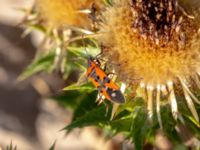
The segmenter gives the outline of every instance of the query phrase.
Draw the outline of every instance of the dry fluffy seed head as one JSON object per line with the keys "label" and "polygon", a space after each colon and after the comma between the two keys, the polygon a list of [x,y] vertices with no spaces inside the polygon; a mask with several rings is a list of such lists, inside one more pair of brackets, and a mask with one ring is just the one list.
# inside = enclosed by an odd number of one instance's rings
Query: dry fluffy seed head
{"label": "dry fluffy seed head", "polygon": [[42,18],[51,26],[55,27],[59,27],[65,25],[75,26],[82,27],[89,27],[90,20],[89,19],[87,15],[87,14],[80,13],[79,11],[82,10],[90,9],[92,4],[95,2],[96,5],[99,6],[101,5],[101,0],[36,0],[36,6]]}
{"label": "dry fluffy seed head", "polygon": [[103,22],[99,32],[103,33],[99,40],[104,47],[103,54],[114,64],[114,68],[122,81],[132,81],[135,79],[141,79],[144,83],[153,85],[160,84],[166,84],[168,80],[175,81],[179,77],[189,77],[196,73],[199,69],[200,63],[200,41],[198,33],[199,25],[197,19],[192,19],[185,15],[179,8],[180,7],[177,1],[167,0],[163,1],[163,0],[156,1],[152,0],[147,1],[143,0],[132,0],[130,4],[129,0],[114,0],[114,4],[110,7],[102,14]]}

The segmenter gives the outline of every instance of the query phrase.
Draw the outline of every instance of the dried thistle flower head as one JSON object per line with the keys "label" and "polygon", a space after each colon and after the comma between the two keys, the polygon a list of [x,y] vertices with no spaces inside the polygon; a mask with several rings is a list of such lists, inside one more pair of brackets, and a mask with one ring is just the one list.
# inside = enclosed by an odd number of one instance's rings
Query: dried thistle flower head
{"label": "dried thistle flower head", "polygon": [[[176,100],[176,93],[175,86],[181,86],[182,93],[184,94],[187,104],[196,120],[199,121],[197,113],[193,101],[200,104],[200,102],[191,91],[190,86],[200,87],[199,77],[200,73],[200,51],[199,22],[198,14],[194,11],[191,15],[187,13],[181,5],[178,0],[128,0],[114,0],[112,6],[108,7],[102,15],[102,26],[99,28],[102,35],[99,39],[103,46],[103,54],[111,63],[120,79],[121,80],[127,83],[132,84],[135,79],[139,79],[140,85],[138,88],[142,90],[144,96],[147,101],[149,113],[152,115],[153,103],[156,103],[158,116],[160,109],[160,99],[162,95],[169,95],[169,100],[171,104],[174,117],[176,118],[178,114],[178,108]],[[195,85],[190,81],[195,81]]]}
{"label": "dried thistle flower head", "polygon": [[82,27],[88,28],[89,26],[90,21],[87,14],[80,11],[86,11],[90,9],[92,4],[95,3],[99,8],[102,3],[101,4],[101,0],[36,0],[36,6],[42,18],[51,26],[55,27],[59,27],[65,25],[73,26]]}

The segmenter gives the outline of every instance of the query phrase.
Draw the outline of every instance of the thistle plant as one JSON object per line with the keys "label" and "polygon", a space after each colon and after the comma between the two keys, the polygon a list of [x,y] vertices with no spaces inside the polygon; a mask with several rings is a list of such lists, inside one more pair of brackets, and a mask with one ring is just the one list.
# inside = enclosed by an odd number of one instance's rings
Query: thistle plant
{"label": "thistle plant", "polygon": [[[181,146],[187,149],[187,146],[193,149],[198,149],[200,145],[199,141],[200,135],[199,129],[200,95],[200,24],[200,2],[193,0],[125,0],[114,0],[110,1],[92,0],[76,0],[72,1],[56,0],[37,0],[35,6],[24,22],[26,29],[32,27],[42,27],[45,36],[43,44],[43,49],[47,49],[49,53],[39,54],[30,66],[22,73],[21,78],[23,79],[37,72],[61,70],[65,81],[69,74],[75,71],[79,71],[79,79],[72,84],[64,88],[64,92],[60,95],[54,97],[57,101],[65,107],[71,107],[75,113],[72,122],[63,129],[69,132],[75,128],[81,128],[87,126],[96,126],[102,129],[110,137],[120,133],[124,135],[124,138],[133,142],[135,149],[142,149],[147,142],[155,146],[155,139],[157,131],[161,130],[165,136],[169,138],[175,149]],[[97,105],[96,100],[100,93],[90,83],[83,81],[87,67],[88,54],[100,60],[100,67],[105,68],[108,75],[111,71],[113,75],[108,77],[120,86],[126,99],[126,103],[120,105],[104,100],[105,105]],[[195,139],[193,143],[189,145],[185,144],[180,133],[180,126],[184,126],[192,134]],[[35,15],[34,20],[29,16]]]}
{"label": "thistle plant", "polygon": [[132,85],[134,80],[140,79],[138,88],[146,101],[147,101],[147,106],[150,116],[153,114],[153,105],[154,101],[156,104],[158,116],[160,116],[160,100],[161,96],[168,95],[168,99],[171,105],[172,112],[175,119],[178,117],[178,109],[176,97],[176,92],[175,85],[182,91],[177,93],[184,96],[188,105],[188,106],[197,122],[199,122],[199,118],[193,100],[196,104],[200,104],[200,102],[196,96],[192,93],[192,86],[198,90],[199,86],[200,52],[199,50],[200,46],[198,29],[199,31],[198,15],[190,17],[184,14],[178,7],[183,7],[176,1],[135,1],[130,2],[128,1],[113,1],[113,6],[108,8],[108,10],[103,13],[104,22],[100,30],[103,33],[100,40],[104,47],[103,53],[113,65],[113,67],[119,77],[120,80],[128,84]]}

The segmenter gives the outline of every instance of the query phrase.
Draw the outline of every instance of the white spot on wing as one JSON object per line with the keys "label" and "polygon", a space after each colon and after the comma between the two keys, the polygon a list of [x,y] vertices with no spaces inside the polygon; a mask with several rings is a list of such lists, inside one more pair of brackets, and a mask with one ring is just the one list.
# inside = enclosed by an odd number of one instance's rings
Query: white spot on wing
{"label": "white spot on wing", "polygon": [[113,92],[111,95],[112,97],[116,97],[116,93]]}

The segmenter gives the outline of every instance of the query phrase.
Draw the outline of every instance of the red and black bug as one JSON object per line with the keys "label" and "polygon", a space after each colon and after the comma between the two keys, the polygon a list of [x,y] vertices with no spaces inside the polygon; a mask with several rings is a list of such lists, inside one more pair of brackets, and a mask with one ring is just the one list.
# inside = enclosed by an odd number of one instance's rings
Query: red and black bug
{"label": "red and black bug", "polygon": [[94,85],[98,90],[99,94],[103,95],[107,99],[113,102],[120,103],[124,103],[125,101],[125,100],[124,96],[120,90],[120,87],[112,81],[111,80],[108,76],[103,69],[101,69],[99,61],[91,58],[89,58],[88,61],[88,67],[86,75],[88,78]]}

